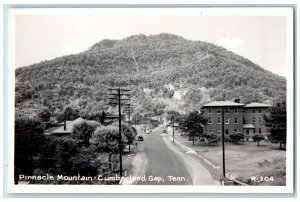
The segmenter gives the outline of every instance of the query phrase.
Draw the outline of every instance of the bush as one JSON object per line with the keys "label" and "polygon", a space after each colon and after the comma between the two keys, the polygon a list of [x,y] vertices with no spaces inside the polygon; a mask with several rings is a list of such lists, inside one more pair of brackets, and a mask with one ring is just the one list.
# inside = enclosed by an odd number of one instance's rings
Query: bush
{"label": "bush", "polygon": [[81,120],[83,121],[74,124],[73,127],[72,137],[77,140],[79,141],[79,146],[84,146],[88,147],[90,144],[89,140],[92,136],[92,134],[96,128],[100,126],[100,123],[99,123],[95,121],[91,121]]}
{"label": "bush", "polygon": [[229,134],[230,141],[236,144],[237,143],[238,143],[244,139],[244,135],[241,133],[237,132],[233,132],[230,136]]}
{"label": "bush", "polygon": [[220,141],[220,137],[218,137],[218,135],[212,132],[208,132],[210,133],[204,133],[202,137],[203,139],[204,137],[204,142],[209,143],[216,143],[216,144]]}

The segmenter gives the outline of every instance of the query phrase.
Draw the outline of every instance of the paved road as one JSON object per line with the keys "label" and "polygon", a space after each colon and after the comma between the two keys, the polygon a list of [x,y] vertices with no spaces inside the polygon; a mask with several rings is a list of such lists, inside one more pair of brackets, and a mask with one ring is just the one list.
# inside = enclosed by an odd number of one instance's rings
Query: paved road
{"label": "paved road", "polygon": [[[144,136],[144,147],[145,157],[147,158],[147,162],[145,176],[146,181],[138,181],[137,185],[192,185],[192,180],[189,173],[184,165],[179,158],[165,143],[161,136],[163,129],[165,129],[164,125],[157,130],[151,133]],[[167,177],[172,176],[174,177]]]}

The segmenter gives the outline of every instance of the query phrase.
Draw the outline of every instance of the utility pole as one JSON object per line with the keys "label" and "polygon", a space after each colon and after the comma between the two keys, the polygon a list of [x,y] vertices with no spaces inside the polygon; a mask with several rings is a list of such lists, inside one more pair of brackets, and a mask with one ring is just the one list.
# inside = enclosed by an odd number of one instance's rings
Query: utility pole
{"label": "utility pole", "polygon": [[173,136],[173,144],[174,142],[174,114],[172,117],[172,122]]}
{"label": "utility pole", "polygon": [[225,171],[225,148],[224,141],[225,137],[223,136],[225,136],[224,131],[224,108],[222,108],[222,144],[223,158],[223,176],[225,177],[226,172]]}
{"label": "utility pole", "polygon": [[111,97],[108,99],[115,100],[119,101],[116,103],[109,103],[112,104],[118,104],[119,118],[118,117],[119,121],[119,152],[120,170],[120,176],[122,179],[123,174],[122,163],[122,141],[121,118],[122,118],[121,113],[121,105],[122,105],[121,101],[129,100],[131,99],[124,98],[120,98],[125,95],[126,96],[130,96],[130,94],[120,93],[123,92],[127,91],[131,91],[127,89],[122,89],[119,87],[117,88],[111,88],[107,90],[113,91],[117,91],[117,93],[112,94],[114,93],[108,94],[114,97]]}
{"label": "utility pole", "polygon": [[134,105],[132,105],[129,103],[130,104],[125,104],[124,108],[122,109],[124,109],[123,112],[127,113],[129,119],[128,123],[131,123],[131,113],[134,112]]}
{"label": "utility pole", "polygon": [[[130,104],[125,104],[123,112],[127,113],[129,119],[128,124],[131,125],[131,115],[130,117],[131,113],[132,111],[133,113],[133,108],[134,106],[129,103]],[[130,146],[131,142],[129,141],[128,141],[129,151],[130,153]]]}

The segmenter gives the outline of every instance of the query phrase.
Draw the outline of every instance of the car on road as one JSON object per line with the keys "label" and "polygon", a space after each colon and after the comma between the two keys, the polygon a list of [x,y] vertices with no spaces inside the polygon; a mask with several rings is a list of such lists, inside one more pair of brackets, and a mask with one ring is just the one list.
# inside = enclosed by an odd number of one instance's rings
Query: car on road
{"label": "car on road", "polygon": [[143,141],[144,140],[143,136],[138,136],[137,139],[139,141]]}

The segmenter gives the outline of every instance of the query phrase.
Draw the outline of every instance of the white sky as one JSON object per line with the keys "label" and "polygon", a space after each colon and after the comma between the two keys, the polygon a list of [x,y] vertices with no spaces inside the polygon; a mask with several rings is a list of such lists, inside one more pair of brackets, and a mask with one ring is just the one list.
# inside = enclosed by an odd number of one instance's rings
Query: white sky
{"label": "white sky", "polygon": [[189,11],[184,13],[156,15],[149,13],[138,15],[133,13],[127,14],[117,12],[98,15],[92,12],[90,14],[80,15],[76,14],[66,15],[38,14],[40,15],[16,15],[15,22],[15,67],[19,67],[50,59],[68,54],[78,53],[87,49],[98,41],[105,39],[121,39],[136,34],[158,34],[163,32],[175,34],[191,40],[205,41],[220,45],[259,64],[263,68],[286,77],[287,65],[287,18],[283,16],[232,16],[226,15],[220,16],[196,15]]}

